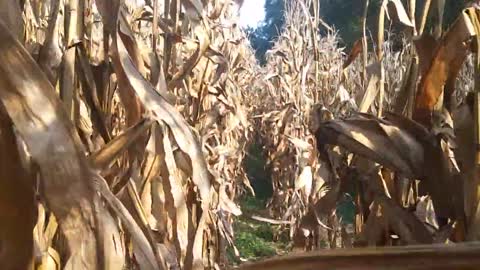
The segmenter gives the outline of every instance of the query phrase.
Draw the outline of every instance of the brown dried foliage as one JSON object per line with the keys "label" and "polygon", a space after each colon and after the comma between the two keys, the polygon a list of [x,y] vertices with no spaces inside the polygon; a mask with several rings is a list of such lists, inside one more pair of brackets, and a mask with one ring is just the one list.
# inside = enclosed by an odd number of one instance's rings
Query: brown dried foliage
{"label": "brown dried foliage", "polygon": [[[410,1],[408,13],[400,0],[385,0],[380,8],[377,53],[369,55],[358,40],[347,59],[338,44],[338,36],[319,16],[319,2],[308,0],[291,1],[287,5],[286,24],[272,50],[268,52],[266,67],[258,66],[244,32],[234,22],[241,1],[165,0],[139,4],[135,1],[28,0],[24,1],[0,1],[0,145],[0,260],[2,269],[221,269],[227,267],[226,247],[234,244],[233,218],[243,213],[234,201],[250,187],[242,165],[246,147],[255,137],[264,147],[271,171],[274,194],[268,204],[269,216],[256,219],[281,225],[280,233],[287,232],[297,250],[361,246],[440,244],[436,245],[304,254],[247,265],[242,269],[276,269],[332,267],[342,269],[478,269],[478,244],[443,245],[452,242],[479,239],[480,210],[478,186],[479,103],[478,90],[464,99],[474,77],[478,89],[478,37],[480,26],[476,6],[465,10],[438,43],[423,37],[405,38],[401,51],[394,51],[392,39],[384,38],[384,18],[388,8],[395,10],[393,19],[415,35],[423,33],[415,28],[415,1]],[[355,223],[345,224],[336,208],[350,197],[355,206]],[[367,58],[363,63],[355,60],[362,51]],[[471,49],[477,56],[472,66]],[[443,33],[439,23],[435,33]],[[398,114],[384,113],[394,108]],[[411,47],[417,39],[417,52]],[[325,27],[326,36],[317,30]],[[421,21],[424,26],[428,9]],[[413,108],[413,120],[408,118]]]}

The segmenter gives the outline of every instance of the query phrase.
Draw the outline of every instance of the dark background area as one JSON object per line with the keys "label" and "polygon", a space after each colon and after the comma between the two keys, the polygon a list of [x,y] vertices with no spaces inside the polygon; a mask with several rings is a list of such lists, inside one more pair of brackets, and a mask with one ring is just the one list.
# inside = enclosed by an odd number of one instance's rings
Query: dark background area
{"label": "dark background area", "polygon": [[[349,48],[353,42],[362,36],[361,20],[364,4],[364,0],[319,0],[320,6],[320,14],[322,19],[337,30],[341,39],[340,45]],[[266,0],[265,5],[265,21],[256,29],[251,28],[247,29],[251,43],[256,52],[257,59],[263,64],[265,63],[265,52],[272,47],[274,41],[277,37],[283,26],[284,22],[284,16],[285,0]],[[469,1],[465,0],[446,0],[444,16],[444,24],[447,28],[455,19],[461,10]],[[382,0],[370,0],[367,23],[367,27],[372,36],[376,37],[378,14]],[[432,5],[429,18],[427,25],[427,33],[431,28],[432,22],[436,20],[436,6],[437,1],[432,1]],[[419,23],[424,4],[424,0],[417,0],[417,24]],[[403,0],[404,6],[408,8],[408,1]],[[392,28],[394,34],[398,29]]]}

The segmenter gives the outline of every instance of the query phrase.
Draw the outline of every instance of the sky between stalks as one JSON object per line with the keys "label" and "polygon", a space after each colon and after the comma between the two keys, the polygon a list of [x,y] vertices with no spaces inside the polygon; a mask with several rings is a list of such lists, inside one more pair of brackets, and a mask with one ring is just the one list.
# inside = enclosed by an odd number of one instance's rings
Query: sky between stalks
{"label": "sky between stalks", "polygon": [[264,11],[265,0],[245,0],[242,7],[240,11],[240,26],[245,27],[250,27],[255,28],[264,20],[265,16],[265,9]]}

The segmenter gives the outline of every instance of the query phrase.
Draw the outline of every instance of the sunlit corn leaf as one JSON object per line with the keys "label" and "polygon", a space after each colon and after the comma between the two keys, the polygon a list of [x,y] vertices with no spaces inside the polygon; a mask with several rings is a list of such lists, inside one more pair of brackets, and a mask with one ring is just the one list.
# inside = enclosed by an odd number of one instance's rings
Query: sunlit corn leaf
{"label": "sunlit corn leaf", "polygon": [[162,129],[162,139],[163,150],[165,157],[165,165],[162,169],[166,169],[168,174],[164,174],[166,180],[164,183],[166,203],[167,210],[170,217],[175,228],[173,235],[176,237],[175,244],[180,251],[179,257],[180,265],[183,265],[191,239],[192,233],[192,227],[193,225],[190,220],[186,197],[184,192],[186,180],[180,172],[176,164],[170,139],[170,133],[168,128],[164,126]]}
{"label": "sunlit corn leaf", "polygon": [[[421,166],[413,160],[410,160],[411,157],[420,158],[423,156],[423,150],[419,144],[411,134],[405,132],[398,134],[400,130],[390,123],[381,121],[374,118],[369,119],[362,116],[343,120],[333,120],[325,123],[317,130],[316,135],[318,144],[334,144],[342,146],[352,152],[363,156],[378,163],[382,164],[407,176],[413,177],[421,175],[418,169]],[[391,134],[386,133],[384,129],[388,130],[393,129]],[[405,156],[410,153],[415,153],[418,155],[413,155]],[[402,143],[402,141],[410,142],[409,144]],[[397,139],[391,135],[398,135]],[[393,133],[395,129],[398,133]]]}
{"label": "sunlit corn leaf", "polygon": [[[206,165],[198,140],[193,132],[181,115],[156,92],[151,84],[143,78],[135,67],[125,47],[123,39],[128,37],[117,31],[115,40],[117,53],[114,63],[120,79],[123,80],[120,74],[124,74],[124,80],[125,87],[131,87],[126,91],[134,91],[145,107],[153,112],[154,118],[167,124],[172,131],[174,137],[181,150],[189,155],[192,161],[193,173],[193,180],[199,188],[200,194],[204,202],[208,204],[210,191],[210,174]],[[124,20],[120,18],[119,23],[127,27]]]}
{"label": "sunlit corn leaf", "polygon": [[414,27],[414,26],[406,11],[405,7],[404,7],[402,2],[399,0],[388,0],[388,3],[392,3],[395,8],[396,14],[397,17],[400,22],[406,26],[410,27]]}
{"label": "sunlit corn leaf", "polygon": [[144,233],[130,213],[122,203],[110,190],[104,178],[97,174],[92,174],[91,177],[93,178],[95,186],[108,204],[112,208],[116,215],[122,222],[131,236],[134,244],[134,252],[138,263],[142,269],[163,269],[164,265],[163,262],[156,259],[155,252]]}
{"label": "sunlit corn leaf", "polygon": [[[71,253],[70,259],[66,263],[66,269],[73,269],[84,266],[91,269],[97,269],[98,261],[95,219],[94,201],[97,200],[88,172],[88,167],[83,148],[71,122],[57,97],[53,88],[26,50],[22,46],[10,33],[4,24],[0,22],[1,36],[0,48],[3,52],[0,57],[0,79],[1,90],[0,97],[13,123],[19,134],[25,142],[34,161],[39,165],[42,187],[48,207],[57,217],[60,227],[67,240],[68,247]],[[24,71],[19,74],[18,70]]]}
{"label": "sunlit corn leaf", "polygon": [[370,77],[368,83],[367,88],[365,92],[359,108],[359,112],[367,112],[375,99],[378,93],[379,89],[378,85],[380,78],[380,66],[378,63],[374,63],[367,67],[367,72],[369,73]]}

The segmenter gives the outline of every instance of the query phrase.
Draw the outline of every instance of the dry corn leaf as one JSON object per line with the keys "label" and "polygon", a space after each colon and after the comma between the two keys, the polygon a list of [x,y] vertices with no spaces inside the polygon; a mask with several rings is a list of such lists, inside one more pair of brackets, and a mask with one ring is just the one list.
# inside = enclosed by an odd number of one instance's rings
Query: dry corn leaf
{"label": "dry corn leaf", "polygon": [[408,15],[405,8],[402,3],[401,0],[388,0],[388,4],[392,3],[395,8],[396,17],[398,18],[398,22],[399,21],[406,26],[411,27],[415,27]]}
{"label": "dry corn leaf", "polygon": [[59,67],[62,61],[63,51],[60,42],[60,27],[62,24],[64,18],[61,16],[59,16],[61,6],[60,4],[60,0],[54,0],[49,2],[51,4],[48,25],[44,43],[40,49],[39,54],[38,63],[47,76],[51,84],[55,85],[57,80]]}
{"label": "dry corn leaf", "polygon": [[[423,147],[420,141],[406,130],[401,129],[400,127],[396,126],[391,123],[385,123],[379,122],[379,125],[387,136],[389,137],[393,145],[395,150],[406,160],[411,168],[416,172],[420,172],[422,169],[422,165],[425,159],[425,155]],[[363,114],[362,116],[373,120],[376,118],[369,115]]]}
{"label": "dry corn leaf", "polygon": [[355,41],[350,52],[347,59],[343,65],[343,67],[344,69],[351,65],[356,58],[361,54],[363,50],[362,39],[360,39]]}
{"label": "dry corn leaf", "polygon": [[0,18],[15,37],[22,43],[23,43],[25,35],[24,23],[23,23],[21,6],[19,1],[1,0],[0,3]]}
{"label": "dry corn leaf", "polygon": [[420,220],[418,220],[416,216],[402,208],[392,200],[384,196],[377,196],[375,199],[379,206],[380,210],[386,219],[386,224],[399,236],[401,240],[410,245],[421,244],[429,244],[433,243],[433,239],[430,233]]}
{"label": "dry corn leaf", "polygon": [[110,190],[104,178],[97,174],[92,174],[92,178],[94,179],[96,187],[102,196],[115,213],[118,218],[122,221],[130,235],[134,244],[134,247],[136,259],[139,265],[143,269],[164,269],[163,265],[156,260],[155,254],[156,250],[153,250],[147,238],[138,224],[122,203]]}
{"label": "dry corn leaf", "polygon": [[[353,153],[358,154],[366,158],[386,166],[391,169],[398,171],[407,176],[415,178],[419,173],[415,168],[410,165],[414,162],[409,160],[401,154],[405,151],[408,152],[419,152],[416,148],[419,145],[406,145],[407,149],[403,149],[402,152],[396,150],[394,139],[389,137],[384,131],[381,124],[392,125],[391,123],[379,121],[373,118],[369,119],[363,117],[343,120],[333,120],[325,123],[316,131],[317,142],[324,144],[334,144],[342,146]],[[410,134],[406,133],[401,135],[408,137],[403,141],[414,141]]]}
{"label": "dry corn leaf", "polygon": [[[454,24],[445,35],[435,52],[432,61],[420,82],[415,103],[414,115],[414,119],[427,126],[431,126],[431,114],[449,80],[454,80],[460,69],[464,61],[468,48],[465,42],[475,34],[472,24],[466,13],[462,13],[462,16],[459,17]],[[451,91],[444,96],[451,95]]]}
{"label": "dry corn leaf", "polygon": [[186,179],[182,179],[182,175],[179,171],[176,164],[170,140],[170,130],[166,127],[162,127],[163,141],[162,143],[165,157],[165,168],[169,174],[164,176],[166,177],[164,184],[165,192],[167,203],[166,202],[167,210],[172,220],[172,224],[175,228],[174,235],[177,248],[180,252],[179,256],[180,265],[182,265],[187,255],[187,248],[191,247],[191,228],[193,225],[190,220],[188,207],[184,190]]}
{"label": "dry corn leaf", "polygon": [[425,33],[419,38],[414,40],[416,50],[419,57],[420,72],[423,76],[428,69],[433,59],[435,53],[438,46],[438,42],[432,35]]}
{"label": "dry corn leaf", "polygon": [[61,268],[61,263],[60,256],[57,251],[49,247],[47,253],[43,256],[41,261],[37,266],[36,270],[60,270]]}
{"label": "dry corn leaf", "polygon": [[363,96],[363,98],[360,104],[359,111],[360,112],[367,112],[373,103],[379,91],[378,82],[379,84],[380,78],[380,72],[381,72],[379,63],[374,63],[367,67],[367,71],[370,75],[367,88]]}
{"label": "dry corn leaf", "polygon": [[0,254],[0,261],[3,269],[27,269],[33,258],[33,237],[32,233],[34,224],[34,219],[36,208],[34,205],[33,180],[31,176],[23,167],[19,155],[16,136],[14,132],[12,124],[5,111],[2,104],[0,106],[0,147],[2,150],[0,154],[0,245],[1,249]]}
{"label": "dry corn leaf", "polygon": [[101,170],[106,169],[112,162],[132,145],[140,136],[144,135],[146,131],[151,127],[152,121],[147,120],[143,120],[130,128],[123,133],[117,136],[111,141],[99,150],[94,153],[90,156],[90,160],[94,168]]}
{"label": "dry corn leaf", "polygon": [[295,180],[295,190],[298,190],[304,188],[307,196],[309,196],[311,192],[312,188],[312,183],[313,179],[312,168],[309,166],[307,166],[302,169],[300,174]]}
{"label": "dry corn leaf", "polygon": [[[1,88],[0,97],[15,127],[26,144],[33,159],[39,166],[42,179],[42,186],[47,204],[59,221],[60,227],[66,238],[71,255],[66,264],[66,269],[86,268],[97,269],[98,265],[97,243],[95,225],[95,208],[93,204],[96,199],[93,186],[89,180],[88,167],[80,141],[68,117],[48,80],[24,48],[11,34],[4,24],[0,22],[0,48],[3,52],[0,56],[0,82]],[[18,70],[24,71],[19,74]]]}
{"label": "dry corn leaf", "polygon": [[[129,91],[133,91],[142,102],[144,106],[152,112],[154,118],[167,124],[171,130],[176,142],[182,151],[189,155],[192,163],[193,173],[192,178],[199,189],[203,201],[207,206],[210,199],[210,175],[197,138],[182,116],[167,102],[158,94],[150,83],[144,79],[134,65],[125,47],[123,40],[128,38],[128,36],[123,35],[118,28],[114,41],[114,45],[116,52],[114,59],[114,65],[118,74],[123,74],[123,76],[119,75],[120,79],[125,78],[124,85],[130,87]],[[122,16],[119,20],[119,24],[128,27]]]}
{"label": "dry corn leaf", "polygon": [[90,116],[93,124],[102,137],[104,141],[108,143],[111,139],[111,135],[110,135],[106,125],[105,115],[101,107],[99,95],[99,92],[95,83],[94,76],[91,68],[87,61],[86,54],[82,47],[77,47],[77,68],[82,85],[82,92],[85,98],[85,100],[91,110]]}

